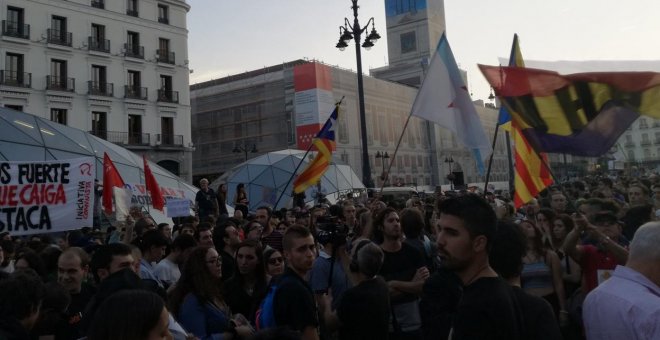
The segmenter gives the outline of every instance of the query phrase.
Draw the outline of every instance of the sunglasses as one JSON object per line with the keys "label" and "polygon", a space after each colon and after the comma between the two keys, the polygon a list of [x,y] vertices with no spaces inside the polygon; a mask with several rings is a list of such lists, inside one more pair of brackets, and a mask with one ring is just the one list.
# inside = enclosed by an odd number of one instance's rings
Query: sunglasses
{"label": "sunglasses", "polygon": [[283,262],[283,257],[273,257],[275,258],[271,258],[268,260],[268,264],[272,265],[276,265],[282,262]]}

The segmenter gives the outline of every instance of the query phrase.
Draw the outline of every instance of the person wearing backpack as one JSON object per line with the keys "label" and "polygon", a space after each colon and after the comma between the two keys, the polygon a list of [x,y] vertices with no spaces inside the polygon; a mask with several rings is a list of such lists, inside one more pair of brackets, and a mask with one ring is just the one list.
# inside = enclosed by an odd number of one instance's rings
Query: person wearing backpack
{"label": "person wearing backpack", "polygon": [[[316,255],[316,246],[311,232],[303,226],[295,225],[287,229],[283,238],[284,257],[287,261],[287,266],[274,291],[272,301],[272,312],[262,305],[261,313],[269,315],[273,313],[276,327],[284,327],[301,333],[301,339],[308,340],[319,340],[318,332],[319,322],[317,307],[313,292],[305,278],[312,268]],[[269,299],[268,295],[265,300]]]}

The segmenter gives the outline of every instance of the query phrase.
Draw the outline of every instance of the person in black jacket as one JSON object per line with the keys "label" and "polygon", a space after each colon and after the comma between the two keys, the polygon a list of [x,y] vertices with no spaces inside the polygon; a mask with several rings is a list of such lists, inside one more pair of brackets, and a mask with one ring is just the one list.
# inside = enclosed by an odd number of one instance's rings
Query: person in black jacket
{"label": "person in black jacket", "polygon": [[29,269],[25,269],[14,273],[7,279],[0,281],[0,323],[0,339],[15,340],[26,340],[30,339],[29,332],[33,327],[39,316],[40,308],[44,295],[44,284],[34,270]]}

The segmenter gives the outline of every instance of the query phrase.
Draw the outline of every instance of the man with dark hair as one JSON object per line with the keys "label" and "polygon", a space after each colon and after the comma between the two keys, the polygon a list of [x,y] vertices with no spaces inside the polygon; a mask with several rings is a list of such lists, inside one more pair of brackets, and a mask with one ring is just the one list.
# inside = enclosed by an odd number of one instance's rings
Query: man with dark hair
{"label": "man with dark hair", "polygon": [[165,251],[168,245],[168,241],[163,234],[156,230],[150,230],[145,233],[142,238],[142,242],[138,245],[142,255],[140,262],[140,270],[139,274],[142,280],[150,280],[155,282],[160,288],[164,288],[164,284],[160,281],[155,273],[153,264],[158,263],[162,259],[165,254]]}
{"label": "man with dark hair", "polygon": [[227,279],[232,277],[235,271],[235,253],[240,242],[239,232],[235,224],[230,221],[228,221],[218,227],[214,228],[213,235],[214,243],[215,247],[222,259],[222,277]]}
{"label": "man with dark hair", "polygon": [[92,273],[97,283],[101,282],[111,274],[127,268],[132,269],[134,260],[130,246],[122,243],[113,243],[101,246],[93,253],[90,265],[91,267]]}
{"label": "man with dark hair", "polygon": [[58,283],[68,291],[71,297],[70,303],[66,311],[69,328],[71,329],[72,334],[79,335],[79,326],[83,311],[95,293],[95,289],[83,282],[88,273],[90,260],[89,256],[83,249],[76,247],[71,247],[61,253],[58,259]]}
{"label": "man with dark hair", "polygon": [[254,219],[261,224],[264,228],[261,235],[261,242],[265,245],[269,246],[279,251],[283,251],[282,240],[282,234],[275,230],[275,226],[273,226],[271,222],[272,208],[265,206],[261,206],[256,210]]}
{"label": "man with dark hair", "polygon": [[455,272],[464,285],[463,295],[457,307],[450,335],[451,339],[521,339],[522,323],[521,314],[512,289],[489,265],[488,255],[496,232],[496,219],[495,212],[485,200],[473,194],[468,194],[441,201],[437,208],[440,214],[436,224],[438,252],[441,259],[441,266]]}
{"label": "man with dark hair", "polygon": [[181,275],[179,265],[183,263],[184,255],[187,250],[196,246],[197,244],[192,236],[188,235],[181,235],[174,240],[171,246],[172,250],[169,255],[162,259],[154,268],[154,272],[160,281],[167,287],[168,287],[177,282]]}
{"label": "man with dark hair", "polygon": [[39,316],[41,303],[44,297],[45,289],[40,277],[32,269],[27,269],[16,272],[7,279],[0,281],[0,339],[30,339],[29,332],[36,322]]}
{"label": "man with dark hair", "polygon": [[195,240],[199,246],[210,247],[214,247],[214,243],[212,233],[212,229],[209,223],[204,222],[199,224],[194,234]]}
{"label": "man with dark hair", "polygon": [[308,340],[319,340],[318,330],[319,324],[318,313],[313,293],[309,285],[304,279],[312,268],[316,252],[314,239],[310,231],[304,227],[295,225],[288,228],[283,237],[283,253],[288,265],[279,282],[274,297],[274,309],[275,321],[278,327],[287,327],[292,330],[301,332],[301,339]]}
{"label": "man with dark hair", "polygon": [[374,225],[378,233],[383,236],[380,246],[384,254],[384,260],[380,274],[388,284],[393,317],[391,338],[399,333],[403,336],[415,339],[421,337],[421,316],[419,312],[419,299],[421,295],[424,282],[430,275],[429,271],[426,267],[422,253],[412,246],[403,242],[403,230],[400,224],[399,216],[393,208],[387,208],[376,217]]}
{"label": "man with dark hair", "polygon": [[489,262],[492,268],[505,280],[511,285],[523,315],[524,324],[523,339],[544,339],[553,340],[562,338],[561,332],[553,311],[551,305],[544,299],[527,293],[522,290],[520,278],[523,266],[522,260],[526,253],[526,237],[517,225],[506,222],[499,222],[496,235],[493,240],[493,246],[489,254]]}

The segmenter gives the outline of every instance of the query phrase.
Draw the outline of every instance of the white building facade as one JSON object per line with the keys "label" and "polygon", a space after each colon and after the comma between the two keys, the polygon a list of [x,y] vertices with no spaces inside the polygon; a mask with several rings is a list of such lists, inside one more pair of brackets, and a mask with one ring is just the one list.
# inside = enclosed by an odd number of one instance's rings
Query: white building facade
{"label": "white building facade", "polygon": [[147,154],[151,160],[190,182],[192,175],[192,158],[186,16],[191,7],[182,0],[0,0],[0,18],[2,22],[0,41],[0,105],[36,115],[56,122],[87,131],[139,154]]}

